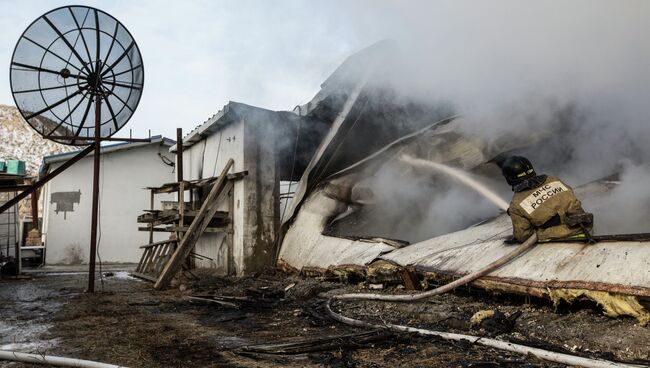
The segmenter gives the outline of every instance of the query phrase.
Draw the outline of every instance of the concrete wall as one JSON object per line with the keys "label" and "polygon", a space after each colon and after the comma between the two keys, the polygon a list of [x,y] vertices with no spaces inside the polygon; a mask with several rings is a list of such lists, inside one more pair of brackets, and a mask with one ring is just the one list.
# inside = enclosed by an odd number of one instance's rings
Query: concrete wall
{"label": "concrete wall", "polygon": [[279,180],[277,158],[277,142],[284,137],[277,130],[284,126],[268,122],[257,120],[253,123],[245,124],[245,149],[244,156],[246,169],[250,172],[245,181],[245,206],[246,210],[244,228],[244,269],[253,272],[258,272],[273,266],[273,261],[275,257],[275,242],[276,234],[279,229]]}
{"label": "concrete wall", "polygon": [[[103,262],[138,262],[142,253],[138,246],[148,244],[148,232],[138,231],[137,217],[150,206],[149,191],[142,189],[148,186],[155,186],[174,181],[173,168],[164,164],[158,156],[159,152],[173,161],[174,157],[168,151],[168,146],[154,144],[126,150],[106,153],[101,156],[100,190],[100,219],[98,236],[99,240],[98,255]],[[44,214],[43,225],[46,242],[46,264],[59,264],[88,263],[91,222],[93,155],[89,155],[49,182],[43,190],[44,200]],[[169,233],[154,233],[154,241],[162,240],[168,237]],[[157,200],[171,200],[170,196],[158,195]],[[52,170],[62,163],[54,163],[50,169]],[[51,203],[53,198],[59,203]]]}
{"label": "concrete wall", "polygon": [[[230,173],[238,172],[246,170],[244,160],[244,124],[242,120],[231,124],[219,131],[208,136],[203,140],[186,149],[183,155],[185,180],[207,178],[219,175],[230,158],[234,159],[234,166]],[[212,259],[213,260],[201,260],[197,259],[195,265],[200,268],[214,268],[225,275],[227,271],[228,263],[226,233],[205,233],[200,238],[195,247],[196,253]],[[243,271],[243,252],[244,196],[244,184],[248,177],[235,182],[232,195],[234,204],[233,213],[233,243],[234,273],[241,275]],[[228,211],[228,203],[219,203],[219,210]]]}
{"label": "concrete wall", "polygon": [[[248,122],[245,115],[243,119],[232,123],[191,146],[184,152],[184,163],[186,179],[206,178],[219,175],[228,160],[233,157],[235,164],[231,173],[247,170],[249,175],[235,182],[232,196],[233,208],[233,270],[236,276],[258,272],[272,265],[275,254],[275,237],[279,224],[279,182],[276,158],[276,142],[277,132],[265,131],[278,126],[256,116],[252,122]],[[204,233],[195,246],[195,252],[212,260],[195,260],[196,267],[214,268],[224,274],[228,271],[228,250],[227,233]],[[219,203],[220,210],[228,211],[228,202]]]}

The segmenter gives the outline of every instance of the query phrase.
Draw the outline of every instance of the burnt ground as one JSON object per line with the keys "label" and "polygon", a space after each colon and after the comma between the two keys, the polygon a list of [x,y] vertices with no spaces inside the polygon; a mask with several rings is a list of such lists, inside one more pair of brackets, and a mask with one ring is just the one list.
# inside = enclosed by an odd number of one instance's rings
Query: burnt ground
{"label": "burnt ground", "polygon": [[[477,367],[558,367],[535,359],[466,343],[407,335],[371,333],[353,338],[339,338],[325,350],[324,342],[285,347],[285,354],[279,354],[279,348],[259,345],[301,341],[328,336],[357,334],[369,331],[334,322],[323,316],[319,297],[322,293],[365,290],[365,285],[347,285],[281,274],[241,279],[204,277],[186,290],[153,291],[150,283],[133,279],[122,272],[106,278],[96,294],[85,294],[86,279],[84,274],[41,275],[30,279],[0,281],[0,346],[5,349],[89,359],[132,367]],[[609,319],[592,305],[562,306],[556,310],[546,302],[499,296],[465,290],[433,298],[427,303],[407,304],[372,302],[350,302],[335,305],[347,315],[372,321],[383,321],[452,332],[477,334],[575,354],[648,364],[650,359],[650,327],[640,327],[630,318]],[[505,318],[485,320],[481,326],[471,326],[470,319],[476,311],[498,308]],[[235,296],[226,305],[187,299],[190,295],[213,296]],[[0,361],[0,367],[25,367],[30,365]],[[388,289],[379,292],[396,293],[404,290]]]}

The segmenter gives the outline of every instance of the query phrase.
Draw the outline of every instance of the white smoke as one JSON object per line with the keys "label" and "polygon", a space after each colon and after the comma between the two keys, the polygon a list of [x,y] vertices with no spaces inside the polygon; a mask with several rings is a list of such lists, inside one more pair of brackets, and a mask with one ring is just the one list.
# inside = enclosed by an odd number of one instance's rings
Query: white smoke
{"label": "white smoke", "polygon": [[618,234],[650,232],[650,226],[647,219],[650,218],[650,186],[648,182],[650,175],[650,167],[646,166],[629,165],[625,167],[620,179],[620,183],[609,195],[592,200],[589,204],[592,211],[596,213],[594,230],[598,234]]}
{"label": "white smoke", "polygon": [[[546,141],[517,151],[530,158],[539,173],[558,175],[573,187],[623,171],[620,186],[605,198],[583,201],[586,209],[595,212],[596,230],[599,234],[647,231],[650,172],[645,166],[650,162],[650,72],[650,1],[568,1],[522,2],[514,1],[454,1],[364,2],[363,11],[353,5],[352,12],[366,14],[358,19],[359,33],[365,37],[392,38],[400,45],[404,64],[391,74],[390,85],[403,96],[421,101],[451,101],[464,117],[461,128],[467,133],[479,136],[488,148],[502,145],[504,140],[527,142],[546,137]],[[480,206],[463,190],[453,189],[439,194],[423,226],[448,222],[447,218],[467,224]]]}

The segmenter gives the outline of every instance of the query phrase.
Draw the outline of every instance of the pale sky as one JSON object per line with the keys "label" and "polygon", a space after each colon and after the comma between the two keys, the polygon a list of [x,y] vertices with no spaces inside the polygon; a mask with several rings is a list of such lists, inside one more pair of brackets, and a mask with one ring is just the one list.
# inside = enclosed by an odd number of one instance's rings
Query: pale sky
{"label": "pale sky", "polygon": [[191,0],[183,1],[155,0],[73,1],[0,0],[0,103],[13,104],[8,79],[11,54],[20,35],[32,21],[48,11],[63,5],[90,5],[109,13],[124,24],[138,43],[145,65],[145,84],[142,98],[133,118],[118,134],[124,136],[132,128],[135,135],[144,135],[150,128],[152,133],[174,137],[176,127],[181,127],[187,132],[217,112],[230,100],[275,110],[288,110],[311,99],[324,81],[347,56],[382,39],[395,39],[404,46],[418,73],[416,80],[405,78],[406,89],[434,91],[460,105],[463,110],[492,108],[505,102],[526,103],[521,97],[531,93],[562,99],[581,99],[596,106],[617,105],[616,114],[624,113],[647,122],[650,94],[650,0],[563,0],[531,1],[509,0],[480,1],[460,0]]}

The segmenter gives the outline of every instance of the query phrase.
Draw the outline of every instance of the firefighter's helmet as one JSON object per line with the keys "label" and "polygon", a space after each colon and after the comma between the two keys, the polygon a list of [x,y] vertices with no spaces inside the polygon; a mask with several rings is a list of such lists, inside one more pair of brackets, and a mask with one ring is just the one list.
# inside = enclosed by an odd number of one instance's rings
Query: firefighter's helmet
{"label": "firefighter's helmet", "polygon": [[502,173],[509,185],[514,186],[522,182],[527,179],[534,177],[536,174],[530,161],[524,157],[520,156],[510,156],[504,160],[501,166]]}

